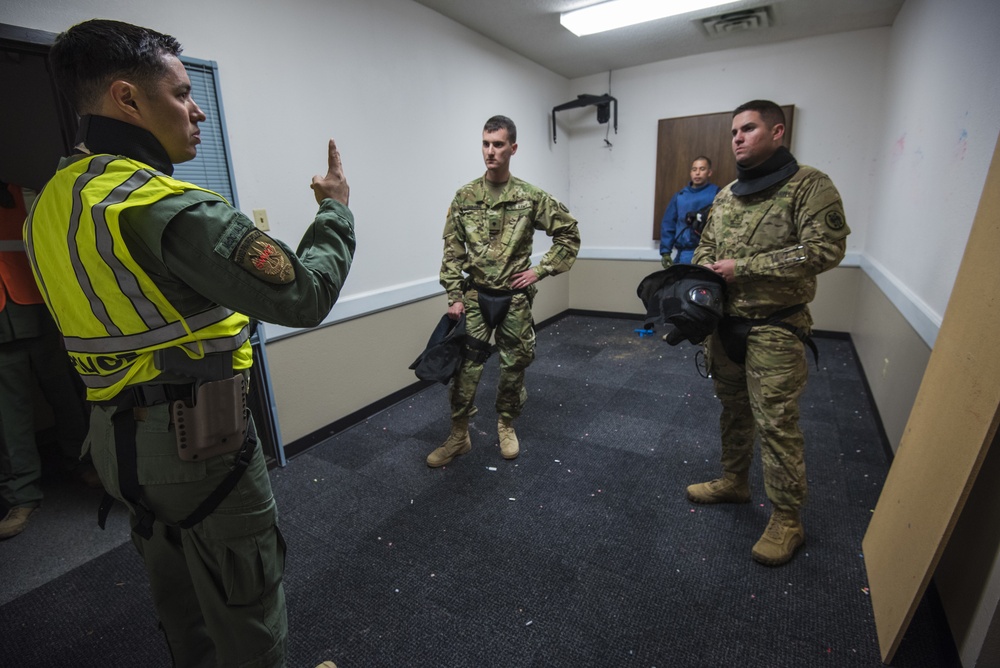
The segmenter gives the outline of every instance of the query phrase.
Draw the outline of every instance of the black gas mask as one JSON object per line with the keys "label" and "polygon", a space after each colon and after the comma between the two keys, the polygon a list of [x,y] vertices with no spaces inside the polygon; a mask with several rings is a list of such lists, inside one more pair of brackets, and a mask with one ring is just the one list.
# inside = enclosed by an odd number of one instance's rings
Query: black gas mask
{"label": "black gas mask", "polygon": [[726,290],[725,280],[719,275],[703,266],[683,264],[676,264],[667,269],[655,272],[644,278],[637,288],[637,294],[646,308],[646,328],[658,322],[673,327],[666,334],[666,341],[671,345],[676,345],[685,339],[696,345],[705,340],[716,328],[722,316]]}

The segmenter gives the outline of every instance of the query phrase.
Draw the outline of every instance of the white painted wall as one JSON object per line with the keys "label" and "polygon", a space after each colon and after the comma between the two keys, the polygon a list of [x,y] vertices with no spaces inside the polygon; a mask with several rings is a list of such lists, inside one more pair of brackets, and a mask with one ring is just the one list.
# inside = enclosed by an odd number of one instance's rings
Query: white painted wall
{"label": "white painted wall", "polygon": [[[841,191],[851,229],[846,265],[859,264],[906,318],[929,347],[933,345],[962,256],[1000,126],[1000,88],[996,74],[1000,59],[1000,4],[992,0],[907,0],[893,26],[665,61],[611,73],[610,89],[619,102],[619,134],[610,136],[614,148],[604,147],[605,126],[596,123],[592,109],[559,112],[560,131],[569,144],[571,208],[581,220],[585,258],[656,259],[652,238],[657,123],[658,119],[724,111],[752,98],[766,98],[796,107],[792,149],[799,161],[827,172]],[[571,80],[571,94],[607,92],[608,74]]]}
{"label": "white painted wall", "polygon": [[877,188],[871,207],[872,226],[864,249],[875,274],[882,273],[880,286],[886,291],[898,290],[909,296],[939,327],[958,270],[1000,128],[1000,38],[1000,4],[992,0],[907,0],[893,25],[885,92],[886,115],[875,155]]}
{"label": "white painted wall", "polygon": [[[505,113],[518,121],[520,137],[513,171],[567,201],[581,222],[584,258],[656,259],[652,238],[657,120],[727,110],[755,96],[797,106],[792,149],[800,161],[828,172],[842,193],[851,229],[846,265],[860,264],[929,345],[933,344],[961,258],[1000,123],[996,68],[1000,58],[1000,5],[993,0],[907,0],[893,27],[718,52],[624,69],[568,81],[409,0],[195,1],[42,0],[34,3],[4,3],[1,22],[54,32],[96,15],[148,25],[180,37],[189,56],[218,61],[240,200],[243,209],[267,208],[274,235],[295,245],[315,210],[308,180],[325,168],[325,139],[334,135],[343,155],[358,223],[358,254],[344,293],[329,322],[435,294],[443,216],[454,189],[483,171],[478,145],[480,124],[492,113]],[[579,94],[609,91],[619,102],[619,134],[596,122],[594,107],[559,112],[559,144],[550,143],[550,108]],[[271,337],[290,331],[272,326]]]}
{"label": "white painted wall", "polygon": [[[868,212],[872,195],[875,152],[884,103],[885,68],[890,38],[890,27],[694,56],[616,71],[611,74],[611,94],[619,100],[619,133],[609,137],[614,148],[604,148],[605,126],[598,126],[592,109],[560,113],[559,122],[569,136],[571,208],[581,220],[584,243],[590,253],[625,257],[638,252],[654,259],[658,257],[652,237],[658,120],[662,119],[729,111],[747,100],[762,98],[795,106],[792,150],[800,162],[828,172],[842,194],[851,230],[848,251],[853,254],[863,249],[870,226]],[[572,94],[607,92],[608,74],[572,80]]]}
{"label": "white painted wall", "polygon": [[[458,187],[485,172],[480,149],[482,125],[491,114],[505,114],[517,122],[519,149],[512,162],[512,172],[565,200],[569,197],[568,159],[551,148],[548,111],[568,97],[568,81],[410,0],[285,0],[281,2],[233,0],[154,2],[150,0],[40,0],[36,2],[2,3],[0,22],[57,33],[78,22],[97,17],[132,22],[174,35],[183,43],[185,55],[218,62],[240,204],[244,211],[266,208],[273,235],[295,247],[317,209],[309,183],[313,174],[326,171],[326,141],[336,138],[351,188],[351,207],[356,216],[358,245],[354,266],[331,321],[371,303],[371,295],[385,293],[390,305],[408,298],[407,285],[436,290],[446,209]],[[547,238],[542,234],[535,250],[548,249]],[[271,337],[289,330],[269,326]]]}

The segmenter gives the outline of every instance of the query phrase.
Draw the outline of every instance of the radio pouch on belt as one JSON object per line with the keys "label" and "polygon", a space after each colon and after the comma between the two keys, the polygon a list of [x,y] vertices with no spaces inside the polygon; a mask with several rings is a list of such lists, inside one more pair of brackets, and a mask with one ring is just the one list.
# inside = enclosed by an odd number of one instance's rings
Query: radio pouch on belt
{"label": "radio pouch on belt", "polygon": [[174,425],[179,458],[186,461],[196,461],[239,450],[244,443],[248,424],[246,405],[246,381],[242,373],[228,379],[197,384],[193,394],[194,405],[185,400],[171,401],[170,410]]}

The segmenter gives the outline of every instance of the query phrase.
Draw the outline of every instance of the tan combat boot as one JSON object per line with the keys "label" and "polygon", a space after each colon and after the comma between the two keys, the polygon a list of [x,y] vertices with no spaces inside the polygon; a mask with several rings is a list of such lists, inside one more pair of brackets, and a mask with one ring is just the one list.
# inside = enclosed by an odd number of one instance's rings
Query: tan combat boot
{"label": "tan combat boot", "polygon": [[774,508],[769,523],[762,536],[752,549],[753,559],[760,563],[770,566],[779,566],[789,561],[793,556],[797,548],[804,543],[804,531],[798,510],[785,510]]}
{"label": "tan combat boot", "polygon": [[723,503],[747,503],[750,499],[750,493],[747,473],[739,474],[726,472],[722,478],[702,483],[694,484],[687,487],[687,496],[693,502],[706,504]]}
{"label": "tan combat boot", "polygon": [[510,460],[516,458],[519,453],[519,442],[513,427],[513,419],[500,416],[497,426],[501,453],[504,459]]}
{"label": "tan combat boot", "polygon": [[471,441],[468,429],[468,418],[452,419],[451,432],[444,443],[427,456],[426,462],[429,467],[435,468],[449,464],[455,457],[471,451]]}
{"label": "tan combat boot", "polygon": [[19,506],[10,509],[0,522],[0,540],[5,540],[21,533],[27,525],[29,517],[37,508],[34,507]]}

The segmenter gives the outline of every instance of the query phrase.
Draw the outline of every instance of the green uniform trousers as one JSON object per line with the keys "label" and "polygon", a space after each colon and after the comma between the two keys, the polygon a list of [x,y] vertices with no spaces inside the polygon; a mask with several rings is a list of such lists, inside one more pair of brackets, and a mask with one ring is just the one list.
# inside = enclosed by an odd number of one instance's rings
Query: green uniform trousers
{"label": "green uniform trousers", "polygon": [[[286,547],[276,524],[277,512],[262,451],[259,446],[237,486],[204,521],[187,530],[176,526],[227,477],[237,453],[221,455],[199,462],[180,461],[166,403],[138,411],[137,438],[138,476],[146,504],[156,515],[152,538],[145,540],[133,533],[133,541],[145,563],[156,608],[176,666],[265,667],[285,666],[287,623],[282,580]],[[94,406],[87,446],[104,487],[120,500],[113,422],[114,407]]]}
{"label": "green uniform trousers", "polygon": [[38,506],[43,496],[41,485],[42,465],[37,446],[34,399],[31,389],[34,378],[55,415],[55,429],[60,467],[69,472],[79,464],[81,446],[86,435],[86,414],[83,402],[71,375],[68,357],[58,340],[58,333],[53,326],[41,336],[0,343],[0,423],[2,427],[2,446],[0,450],[0,496],[9,507]]}
{"label": "green uniform trousers", "polygon": [[[513,295],[510,308],[504,319],[494,332],[485,323],[478,301],[478,291],[470,290],[465,293],[466,332],[468,336],[488,342],[493,334],[500,357],[500,371],[495,406],[498,415],[513,419],[520,416],[528,395],[524,385],[525,370],[535,358],[535,335],[531,312],[531,300],[526,294],[518,293]],[[450,386],[451,419],[467,418],[473,413],[476,393],[485,366],[465,359]]]}
{"label": "green uniform trousers", "polygon": [[[736,364],[727,357],[717,333],[713,333],[706,345],[710,369],[716,393],[722,405],[720,424],[722,440],[722,468],[726,473],[747,474],[752,459],[755,435],[759,435],[766,493],[774,506],[786,510],[798,509],[805,502],[807,487],[804,458],[804,439],[799,424],[799,398],[806,385],[808,370],[803,344],[793,333],[775,326],[753,327],[748,338],[745,364]],[[801,314],[788,320],[793,324],[809,327]]]}

